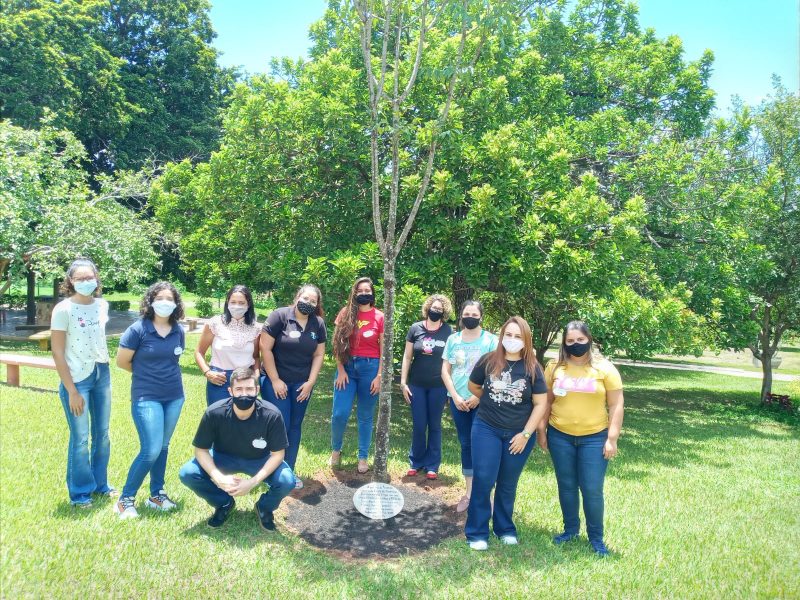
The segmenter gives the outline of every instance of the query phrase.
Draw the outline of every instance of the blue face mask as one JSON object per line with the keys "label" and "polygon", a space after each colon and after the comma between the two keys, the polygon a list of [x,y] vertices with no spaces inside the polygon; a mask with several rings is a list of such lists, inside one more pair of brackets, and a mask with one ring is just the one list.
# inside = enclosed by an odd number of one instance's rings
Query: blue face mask
{"label": "blue face mask", "polygon": [[76,292],[81,295],[86,296],[91,296],[97,288],[98,284],[96,279],[92,279],[75,282],[73,282],[73,286]]}
{"label": "blue face mask", "polygon": [[153,311],[159,316],[163,318],[169,317],[174,311],[177,305],[173,302],[168,300],[157,300],[152,303]]}

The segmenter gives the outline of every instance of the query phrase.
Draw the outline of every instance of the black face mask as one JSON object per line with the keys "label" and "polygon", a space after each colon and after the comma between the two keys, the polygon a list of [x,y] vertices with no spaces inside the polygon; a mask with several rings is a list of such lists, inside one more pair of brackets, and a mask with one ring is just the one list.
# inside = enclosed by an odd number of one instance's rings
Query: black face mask
{"label": "black face mask", "polygon": [[369,305],[374,303],[374,294],[357,294],[356,299],[357,303],[361,305]]}
{"label": "black face mask", "polygon": [[304,315],[309,315],[315,312],[316,306],[304,301],[298,299],[296,306],[299,312]]}
{"label": "black face mask", "polygon": [[442,319],[443,315],[443,312],[437,311],[429,310],[428,315],[428,319],[432,322],[437,322]]}
{"label": "black face mask", "polygon": [[242,396],[235,396],[232,398],[235,406],[241,410],[249,410],[253,406],[256,401],[257,397],[255,396],[244,395]]}
{"label": "black face mask", "polygon": [[463,325],[466,329],[472,330],[476,328],[480,325],[481,319],[477,317],[462,317],[461,321]]}
{"label": "black face mask", "polygon": [[591,341],[586,343],[574,343],[571,345],[565,345],[565,351],[570,355],[576,357],[581,357],[587,353],[591,347]]}

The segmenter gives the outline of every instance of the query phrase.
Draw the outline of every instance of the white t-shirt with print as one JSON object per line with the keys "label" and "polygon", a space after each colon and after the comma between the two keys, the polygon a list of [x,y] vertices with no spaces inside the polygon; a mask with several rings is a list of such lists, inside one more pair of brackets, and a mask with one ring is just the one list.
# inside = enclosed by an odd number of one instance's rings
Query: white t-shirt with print
{"label": "white t-shirt with print", "polygon": [[109,363],[109,357],[105,335],[105,330],[108,319],[108,302],[101,298],[94,298],[92,303],[85,305],[74,303],[69,298],[58,303],[53,310],[51,321],[51,330],[66,331],[65,356],[73,381],[77,383],[87,378],[92,372],[96,363]]}

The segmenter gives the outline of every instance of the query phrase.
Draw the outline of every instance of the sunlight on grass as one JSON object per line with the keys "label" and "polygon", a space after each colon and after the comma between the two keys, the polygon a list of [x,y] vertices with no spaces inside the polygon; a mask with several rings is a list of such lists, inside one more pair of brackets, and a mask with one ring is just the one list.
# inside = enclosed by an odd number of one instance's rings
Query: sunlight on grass
{"label": "sunlight on grass", "polygon": [[[349,598],[440,597],[522,597],[533,593],[547,597],[796,597],[800,589],[800,510],[800,440],[797,417],[780,417],[756,406],[759,381],[714,375],[623,367],[627,408],[619,459],[611,464],[606,485],[607,542],[614,554],[600,561],[590,553],[585,538],[558,549],[549,540],[561,528],[555,481],[549,457],[536,450],[521,477],[516,511],[521,543],[517,548],[492,543],[487,553],[469,552],[462,538],[449,540],[425,554],[391,561],[346,563],[317,551],[286,530],[278,512],[279,532],[270,536],[259,529],[252,508],[256,495],[245,498],[223,530],[213,531],[204,526],[211,509],[179,484],[177,470],[192,454],[191,439],[205,406],[204,381],[187,351],[182,360],[187,400],[173,439],[167,472],[167,489],[180,506],[174,515],[156,514],[142,507],[148,483],[139,492],[140,520],[119,522],[107,501],[84,513],[70,508],[64,483],[67,428],[56,393],[57,377],[53,371],[22,369],[23,389],[0,386],[0,530],[3,597],[68,595],[141,597],[198,596]],[[329,448],[332,371],[329,364],[320,378],[306,420],[297,471],[305,478],[324,470]],[[113,367],[113,385],[111,482],[119,489],[138,447],[128,399],[129,375]],[[398,403],[393,406],[393,447],[390,467],[397,475],[405,470],[410,431],[408,408]],[[445,414],[443,479],[461,485],[457,440],[451,419]],[[343,454],[345,468],[355,468],[355,427],[350,423]],[[198,338],[189,335],[190,348]]]}

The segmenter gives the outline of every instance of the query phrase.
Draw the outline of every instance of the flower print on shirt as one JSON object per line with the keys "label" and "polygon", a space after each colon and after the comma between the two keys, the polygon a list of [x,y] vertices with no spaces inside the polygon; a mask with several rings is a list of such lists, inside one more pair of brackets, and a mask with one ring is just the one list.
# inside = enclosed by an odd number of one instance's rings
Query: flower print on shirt
{"label": "flower print on shirt", "polygon": [[489,390],[492,401],[499,404],[503,403],[516,404],[521,404],[523,400],[523,393],[526,387],[527,382],[524,377],[513,381],[511,379],[511,375],[509,371],[503,371],[500,378],[490,374],[490,379]]}
{"label": "flower print on shirt", "polygon": [[597,384],[595,378],[589,377],[571,377],[563,375],[557,378],[553,386],[556,389],[562,390],[567,392],[595,393]]}

